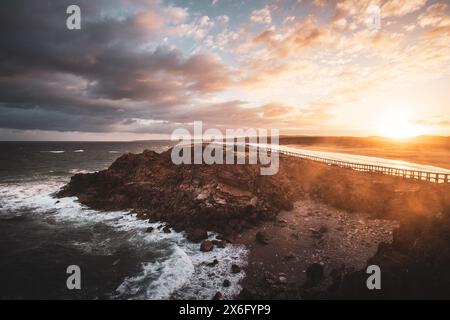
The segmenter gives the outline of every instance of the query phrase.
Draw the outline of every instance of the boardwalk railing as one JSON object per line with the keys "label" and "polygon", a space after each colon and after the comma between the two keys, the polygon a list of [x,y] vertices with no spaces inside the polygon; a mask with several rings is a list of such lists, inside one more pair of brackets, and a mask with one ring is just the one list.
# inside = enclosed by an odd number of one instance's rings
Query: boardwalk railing
{"label": "boardwalk railing", "polygon": [[[437,183],[450,183],[450,174],[445,173],[431,172],[416,170],[398,168],[359,163],[355,163],[337,160],[311,155],[305,154],[301,152],[265,147],[258,147],[261,149],[266,151],[275,152],[286,155],[306,159],[331,165],[339,166],[339,167],[352,169],[357,171],[370,172],[374,172],[406,178],[427,181]],[[249,147],[255,147],[254,145]]]}

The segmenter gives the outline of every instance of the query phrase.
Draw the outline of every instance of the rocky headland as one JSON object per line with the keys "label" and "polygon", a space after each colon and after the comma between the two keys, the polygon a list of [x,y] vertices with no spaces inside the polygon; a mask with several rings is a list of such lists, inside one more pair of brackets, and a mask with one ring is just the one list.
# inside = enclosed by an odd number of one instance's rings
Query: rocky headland
{"label": "rocky headland", "polygon": [[294,200],[300,195],[287,175],[260,176],[260,165],[174,165],[171,160],[171,150],[160,154],[153,151],[146,151],[141,154],[126,154],[119,158],[106,170],[94,173],[76,175],[72,177],[70,183],[58,193],[58,197],[76,196],[81,203],[98,210],[120,210],[129,209],[137,212],[140,218],[156,221],[164,221],[177,231],[185,231],[192,237],[205,231],[215,231],[228,236],[255,225],[260,221],[274,219],[279,211],[292,209]]}
{"label": "rocky headland", "polygon": [[[450,211],[449,186],[411,180],[374,173],[365,173],[295,158],[280,156],[280,171],[274,176],[260,176],[260,165],[176,165],[171,162],[171,150],[160,154],[152,151],[121,156],[107,170],[86,174],[78,174],[58,193],[58,197],[77,197],[82,204],[98,210],[130,210],[138,214],[139,218],[168,223],[165,230],[185,231],[190,241],[199,242],[199,250],[209,251],[228,242],[245,244],[250,250],[247,272],[240,298],[296,299],[300,298],[389,297],[432,296],[433,291],[440,297],[450,297],[446,268],[450,267]],[[366,264],[379,264],[384,273],[386,289],[376,293],[367,291],[365,268]],[[214,231],[222,235],[224,241],[208,242],[206,231]]]}

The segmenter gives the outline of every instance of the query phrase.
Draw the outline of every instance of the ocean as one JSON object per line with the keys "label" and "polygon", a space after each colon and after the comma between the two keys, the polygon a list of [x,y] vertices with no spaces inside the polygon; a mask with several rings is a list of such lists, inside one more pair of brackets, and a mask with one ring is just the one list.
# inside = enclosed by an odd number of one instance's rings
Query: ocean
{"label": "ocean", "polygon": [[[162,223],[153,224],[137,219],[131,212],[99,212],[83,206],[74,198],[56,199],[53,195],[77,173],[92,172],[105,169],[119,156],[128,152],[137,153],[149,149],[161,152],[170,148],[170,142],[158,141],[143,142],[0,142],[0,299],[211,299],[219,290],[228,300],[237,295],[241,289],[239,283],[246,274],[230,274],[231,264],[245,265],[247,250],[241,246],[230,245],[222,249],[218,248],[205,254],[199,250],[199,244],[189,242],[183,233],[164,233],[157,229]],[[81,270],[81,290],[71,290],[67,288],[66,281],[69,276],[66,272],[69,265],[78,265]],[[222,286],[224,279],[230,280],[231,286],[226,288]],[[213,267],[207,265],[216,259],[220,262]],[[150,233],[145,232],[150,226],[156,229]],[[213,233],[209,233],[211,240],[217,236]]]}

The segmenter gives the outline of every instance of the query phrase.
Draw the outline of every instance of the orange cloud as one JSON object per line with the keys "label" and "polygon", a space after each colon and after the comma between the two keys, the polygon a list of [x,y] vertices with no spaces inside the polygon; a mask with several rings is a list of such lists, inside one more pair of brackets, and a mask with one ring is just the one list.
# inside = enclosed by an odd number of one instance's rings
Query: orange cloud
{"label": "orange cloud", "polygon": [[387,17],[398,17],[406,15],[415,12],[419,10],[426,4],[428,0],[388,0],[381,8],[382,16]]}
{"label": "orange cloud", "polygon": [[449,7],[447,4],[441,3],[436,3],[427,8],[426,12],[420,15],[418,19],[419,25],[422,27],[443,27],[450,26],[450,16],[446,12]]}
{"label": "orange cloud", "polygon": [[135,21],[138,27],[142,28],[149,31],[157,31],[163,27],[164,23],[164,21],[160,14],[152,10],[148,11],[137,14],[135,18]]}

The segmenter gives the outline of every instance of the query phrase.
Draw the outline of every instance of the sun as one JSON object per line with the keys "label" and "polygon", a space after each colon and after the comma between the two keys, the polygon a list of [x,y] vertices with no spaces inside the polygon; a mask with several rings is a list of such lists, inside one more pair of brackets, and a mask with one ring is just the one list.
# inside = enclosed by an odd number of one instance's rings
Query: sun
{"label": "sun", "polygon": [[390,111],[381,119],[380,128],[379,130],[381,135],[385,137],[396,139],[410,138],[415,137],[421,134],[421,130],[419,126],[410,122],[410,116],[408,112],[404,110],[397,110],[395,111]]}

